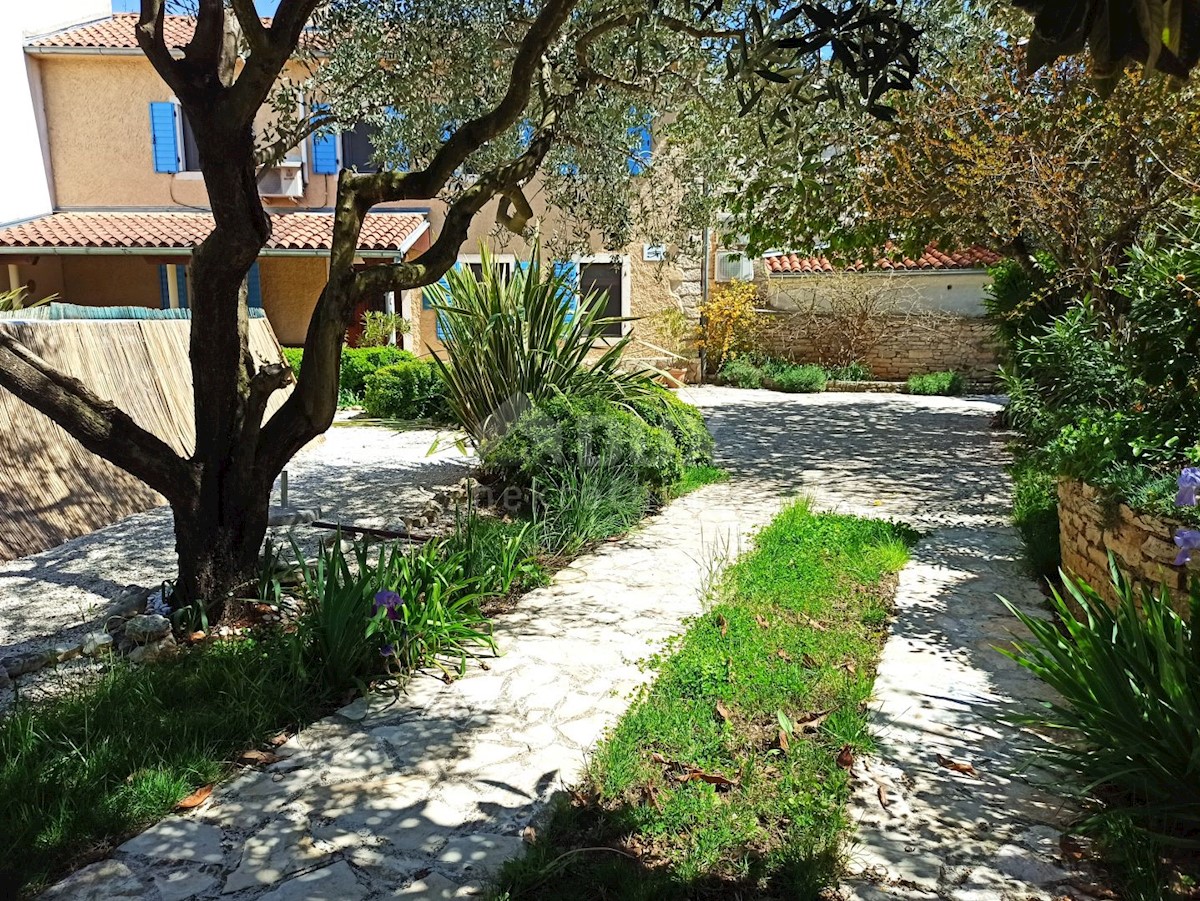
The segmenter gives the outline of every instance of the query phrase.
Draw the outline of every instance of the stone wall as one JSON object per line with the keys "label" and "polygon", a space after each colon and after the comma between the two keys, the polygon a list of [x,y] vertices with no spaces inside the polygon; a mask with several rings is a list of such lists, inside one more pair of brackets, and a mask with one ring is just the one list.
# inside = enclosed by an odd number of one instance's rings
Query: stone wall
{"label": "stone wall", "polygon": [[1174,607],[1182,613],[1187,612],[1186,585],[1189,574],[1188,567],[1175,567],[1173,563],[1178,551],[1171,538],[1180,523],[1135,511],[1124,504],[1110,504],[1095,487],[1065,478],[1058,485],[1061,551],[1064,570],[1085,580],[1111,603],[1114,599],[1108,568],[1108,552],[1113,552],[1122,571],[1135,582],[1154,585],[1165,584],[1175,599]]}
{"label": "stone wall", "polygon": [[[888,317],[891,327],[884,329],[884,337],[862,360],[869,365],[875,378],[885,380],[903,380],[914,374],[951,370],[978,384],[990,384],[996,381],[999,359],[991,325],[985,318],[944,314],[931,319],[900,316]],[[763,312],[761,342],[766,353],[798,362],[825,363],[824,354],[816,335],[824,330],[821,323],[814,329],[812,315],[769,310]]]}

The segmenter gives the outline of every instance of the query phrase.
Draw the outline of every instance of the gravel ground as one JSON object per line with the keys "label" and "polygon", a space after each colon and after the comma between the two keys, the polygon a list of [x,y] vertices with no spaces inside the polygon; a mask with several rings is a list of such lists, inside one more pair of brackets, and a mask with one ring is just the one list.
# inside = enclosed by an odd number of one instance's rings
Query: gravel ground
{"label": "gravel ground", "polygon": [[[0,657],[51,647],[100,628],[128,602],[129,589],[149,589],[174,576],[175,561],[172,519],[168,507],[160,507],[125,519],[41,553],[0,564]],[[323,520],[385,528],[399,526],[401,518],[416,511],[432,494],[432,489],[454,484],[466,474],[470,461],[454,445],[453,435],[428,429],[402,431],[342,421],[297,456],[288,467],[290,507],[320,508]],[[74,665],[21,680],[22,692],[58,691],[69,673],[86,674],[91,664],[70,662]],[[302,541],[319,533],[303,525],[294,530]],[[0,710],[6,705],[10,690],[0,690]],[[278,530],[278,538],[286,543],[287,530]]]}

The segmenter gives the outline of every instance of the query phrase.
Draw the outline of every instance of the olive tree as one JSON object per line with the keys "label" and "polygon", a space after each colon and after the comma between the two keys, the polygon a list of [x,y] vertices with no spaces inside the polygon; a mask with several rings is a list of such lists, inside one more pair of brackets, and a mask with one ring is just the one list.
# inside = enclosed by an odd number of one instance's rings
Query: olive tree
{"label": "olive tree", "polygon": [[[179,601],[205,605],[210,621],[218,619],[231,592],[252,576],[266,528],[271,485],[291,456],[330,425],[336,409],[339,354],[357,302],[365,294],[429,286],[451,268],[476,214],[498,198],[497,221],[517,232],[530,228],[533,208],[526,191],[541,167],[557,200],[588,213],[606,190],[615,198],[631,192],[603,181],[605,173],[627,173],[629,110],[639,115],[672,113],[671,105],[690,95],[701,103],[706,86],[717,81],[732,88],[740,112],[782,126],[812,97],[814,85],[838,66],[852,72],[870,103],[916,68],[915,30],[887,0],[830,0],[802,4],[773,0],[476,0],[456,5],[438,0],[282,0],[270,22],[260,19],[251,0],[196,0],[194,36],[178,54],[165,39],[165,0],[142,0],[135,28],[139,48],[181,104],[195,135],[215,228],[193,251],[190,355],[196,423],[196,449],[185,457],[87,386],[64,374],[7,335],[0,334],[0,384],[59,424],[91,451],[128,471],[165,496],[175,515]],[[308,133],[365,117],[377,120],[392,163],[373,173],[342,171],[338,178],[328,276],[306,332],[303,369],[283,406],[265,420],[268,399],[294,378],[286,365],[256,365],[249,351],[245,278],[271,233],[256,181],[263,161]],[[415,259],[362,269],[354,265],[365,214],[380,204],[437,199],[446,202],[444,225]],[[307,114],[283,114],[265,141],[254,129],[263,106],[296,110],[292,70],[297,59],[306,61]]]}

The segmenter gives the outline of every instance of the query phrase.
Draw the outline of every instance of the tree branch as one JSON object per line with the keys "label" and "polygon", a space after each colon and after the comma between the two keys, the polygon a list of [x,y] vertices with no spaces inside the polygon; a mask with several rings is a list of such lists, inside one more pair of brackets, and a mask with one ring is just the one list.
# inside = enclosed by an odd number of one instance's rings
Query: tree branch
{"label": "tree branch", "polygon": [[140,48],[163,80],[181,100],[186,92],[186,87],[181,75],[178,62],[172,55],[165,42],[164,30],[165,10],[165,0],[141,0],[139,20],[135,29],[135,35]]}
{"label": "tree branch", "polygon": [[59,425],[88,450],[129,472],[174,503],[187,497],[192,487],[193,475],[190,464],[159,438],[140,426],[111,402],[101,399],[78,380],[60,372],[4,330],[0,330],[0,385]]}
{"label": "tree branch", "polygon": [[267,48],[268,40],[267,30],[259,16],[253,0],[231,0],[233,10],[241,27],[243,35],[252,54],[264,52]]}

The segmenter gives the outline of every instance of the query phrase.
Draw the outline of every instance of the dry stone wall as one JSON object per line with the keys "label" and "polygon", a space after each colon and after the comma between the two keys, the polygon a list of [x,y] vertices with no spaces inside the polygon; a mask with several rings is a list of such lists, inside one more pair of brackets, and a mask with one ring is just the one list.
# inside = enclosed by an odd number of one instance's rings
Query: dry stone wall
{"label": "dry stone wall", "polygon": [[1064,570],[1085,580],[1111,603],[1115,601],[1108,570],[1108,553],[1112,552],[1123,572],[1135,582],[1154,585],[1165,584],[1172,594],[1175,608],[1183,614],[1187,611],[1186,584],[1190,575],[1188,567],[1173,566],[1178,550],[1171,539],[1175,530],[1181,526],[1178,522],[1144,513],[1136,512],[1126,505],[1108,503],[1096,488],[1076,480],[1062,479],[1058,486],[1061,549]]}
{"label": "dry stone wall", "polygon": [[[899,316],[889,317],[892,326],[864,359],[877,380],[905,380],[911,375],[950,370],[957,372],[973,383],[988,384],[996,382],[999,362],[998,350],[990,323],[985,318],[946,314],[915,325],[909,317]],[[804,363],[825,363],[817,336],[827,331],[821,324],[814,326],[812,315],[767,310],[762,312],[763,322],[760,339],[765,351],[772,355]]]}

